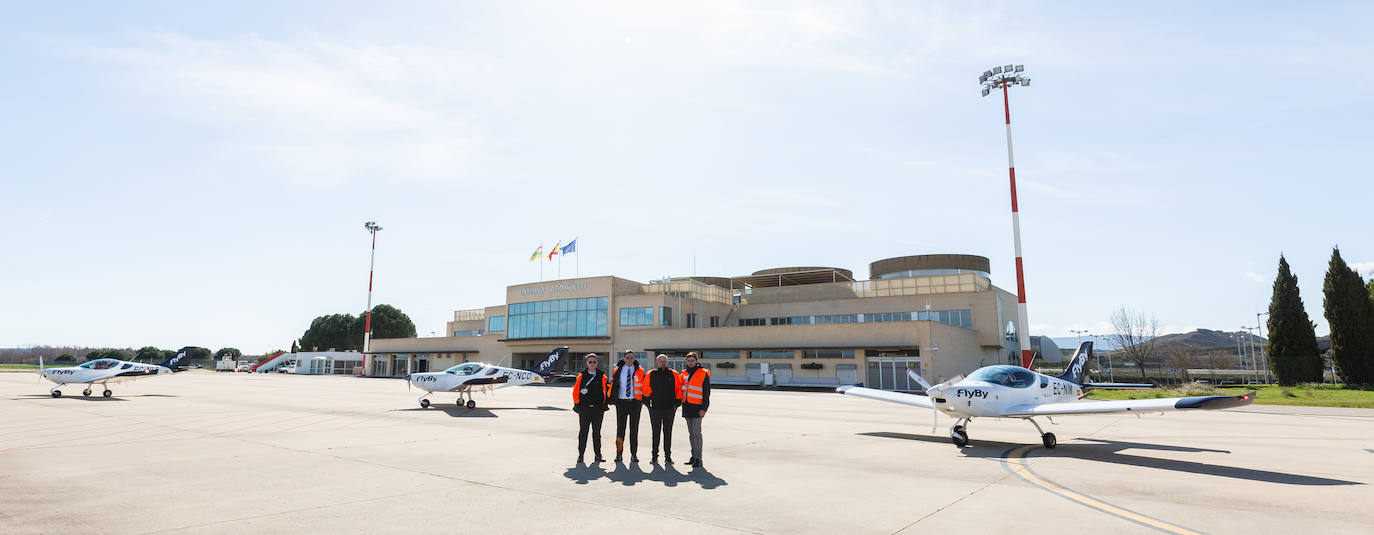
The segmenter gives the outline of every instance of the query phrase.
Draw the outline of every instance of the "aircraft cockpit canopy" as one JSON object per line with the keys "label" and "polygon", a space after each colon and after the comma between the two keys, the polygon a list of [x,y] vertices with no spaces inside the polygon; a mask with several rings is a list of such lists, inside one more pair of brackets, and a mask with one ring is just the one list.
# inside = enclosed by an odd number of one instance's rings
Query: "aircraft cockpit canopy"
{"label": "aircraft cockpit canopy", "polygon": [[1015,388],[1026,388],[1035,383],[1035,374],[1028,370],[1017,366],[1001,365],[982,368],[973,372],[965,379],[972,381],[982,381],[998,385]]}
{"label": "aircraft cockpit canopy", "polygon": [[103,370],[108,369],[118,365],[120,361],[113,359],[97,359],[80,365],[79,367],[88,369]]}
{"label": "aircraft cockpit canopy", "polygon": [[472,375],[480,371],[483,367],[483,365],[479,363],[469,362],[454,366],[444,371],[447,373],[459,375],[461,376]]}

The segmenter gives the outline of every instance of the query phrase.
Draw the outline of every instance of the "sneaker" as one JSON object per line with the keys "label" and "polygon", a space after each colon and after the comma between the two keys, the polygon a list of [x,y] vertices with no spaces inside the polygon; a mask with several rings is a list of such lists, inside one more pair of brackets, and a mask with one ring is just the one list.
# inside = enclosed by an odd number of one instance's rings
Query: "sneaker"
{"label": "sneaker", "polygon": [[689,459],[687,462],[688,465],[691,466],[695,465],[696,461],[696,457],[692,456],[694,457],[689,457]]}
{"label": "sneaker", "polygon": [[597,455],[594,461],[596,463],[601,463],[605,462],[605,460],[602,456],[598,455]]}

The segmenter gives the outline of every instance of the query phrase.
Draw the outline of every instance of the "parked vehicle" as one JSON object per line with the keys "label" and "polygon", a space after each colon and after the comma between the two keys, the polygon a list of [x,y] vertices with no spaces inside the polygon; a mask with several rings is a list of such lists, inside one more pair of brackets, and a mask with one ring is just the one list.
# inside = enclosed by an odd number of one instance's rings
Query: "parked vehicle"
{"label": "parked vehicle", "polygon": [[288,364],[283,364],[278,367],[277,370],[278,373],[290,373],[294,374],[296,370],[296,367],[294,363],[286,363]]}
{"label": "parked vehicle", "polygon": [[237,367],[237,363],[231,358],[226,357],[216,362],[216,372],[234,372]]}
{"label": "parked vehicle", "polygon": [[250,372],[255,362],[251,361],[239,361],[235,370],[235,371],[240,372]]}

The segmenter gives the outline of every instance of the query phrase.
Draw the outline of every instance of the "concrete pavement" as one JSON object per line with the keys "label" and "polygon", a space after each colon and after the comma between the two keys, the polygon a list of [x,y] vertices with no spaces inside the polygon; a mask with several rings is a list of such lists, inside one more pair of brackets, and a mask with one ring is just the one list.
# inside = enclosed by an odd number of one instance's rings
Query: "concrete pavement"
{"label": "concrete pavement", "polygon": [[[114,398],[81,398],[78,385],[56,400],[30,374],[0,374],[0,533],[241,533],[356,532],[605,533],[609,526],[628,526],[638,533],[924,533],[936,532],[1183,533],[1374,532],[1374,410],[1251,406],[1241,410],[1148,415],[1063,417],[1045,426],[1059,437],[1059,448],[1045,451],[1031,426],[1019,420],[976,420],[969,428],[973,446],[960,450],[949,443],[945,416],[931,434],[929,411],[826,393],[717,390],[705,426],[705,469],[650,466],[648,416],[641,419],[640,465],[576,466],[576,419],[567,387],[516,387],[477,397],[477,410],[455,409],[452,395],[434,395],[434,406],[424,411],[399,380],[324,376],[221,374],[193,371],[113,386]],[[688,457],[686,426],[677,422],[674,447],[679,464]],[[613,457],[614,412],[604,426],[606,457]]]}

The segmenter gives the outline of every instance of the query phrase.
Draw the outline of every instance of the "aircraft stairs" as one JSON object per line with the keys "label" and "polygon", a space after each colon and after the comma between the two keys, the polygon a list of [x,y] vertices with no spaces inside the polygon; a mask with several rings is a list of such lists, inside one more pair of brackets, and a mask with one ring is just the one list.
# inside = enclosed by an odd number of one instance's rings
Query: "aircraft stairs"
{"label": "aircraft stairs", "polygon": [[257,364],[250,368],[251,372],[267,373],[274,370],[279,366],[289,361],[290,353],[279,351],[271,357]]}

